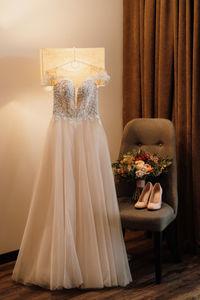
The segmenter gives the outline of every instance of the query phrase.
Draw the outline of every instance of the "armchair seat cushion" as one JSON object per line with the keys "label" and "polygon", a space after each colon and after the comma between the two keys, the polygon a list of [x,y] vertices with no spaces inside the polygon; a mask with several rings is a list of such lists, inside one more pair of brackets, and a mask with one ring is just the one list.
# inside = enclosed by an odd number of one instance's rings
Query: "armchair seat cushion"
{"label": "armchair seat cushion", "polygon": [[118,198],[122,227],[132,229],[144,230],[161,232],[162,231],[174,220],[176,216],[174,210],[171,206],[164,202],[162,202],[162,206],[160,210],[152,211],[145,209],[136,209],[133,202],[131,198],[127,198],[121,197],[122,198]]}

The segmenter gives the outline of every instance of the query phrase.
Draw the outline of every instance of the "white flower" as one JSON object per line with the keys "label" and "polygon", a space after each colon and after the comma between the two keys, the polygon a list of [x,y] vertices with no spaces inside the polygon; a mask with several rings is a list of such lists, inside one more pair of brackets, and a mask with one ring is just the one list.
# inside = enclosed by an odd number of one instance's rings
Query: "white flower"
{"label": "white flower", "polygon": [[91,80],[97,81],[99,86],[104,86],[109,82],[110,78],[110,77],[105,70],[103,70],[99,72],[96,72],[90,75],[88,79],[93,79]]}
{"label": "white flower", "polygon": [[129,164],[127,167],[128,172],[129,171],[130,172],[132,168]]}
{"label": "white flower", "polygon": [[145,173],[147,173],[148,169],[147,169],[146,165],[144,165],[139,169]]}
{"label": "white flower", "polygon": [[147,174],[141,170],[137,170],[139,171],[136,171],[135,175],[136,173],[136,177],[140,178],[144,176],[145,175]]}

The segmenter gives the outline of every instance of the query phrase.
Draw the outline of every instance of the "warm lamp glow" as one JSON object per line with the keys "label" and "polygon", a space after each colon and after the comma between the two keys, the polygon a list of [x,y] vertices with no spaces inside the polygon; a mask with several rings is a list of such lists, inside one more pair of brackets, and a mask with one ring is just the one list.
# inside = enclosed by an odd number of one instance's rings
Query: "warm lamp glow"
{"label": "warm lamp glow", "polygon": [[[43,85],[54,85],[56,81],[60,78],[69,78],[73,80],[77,83],[85,79],[88,75],[102,71],[105,67],[105,48],[73,48],[44,48],[40,50],[41,74],[41,80]],[[46,84],[46,78],[51,78],[51,79],[49,84]]]}

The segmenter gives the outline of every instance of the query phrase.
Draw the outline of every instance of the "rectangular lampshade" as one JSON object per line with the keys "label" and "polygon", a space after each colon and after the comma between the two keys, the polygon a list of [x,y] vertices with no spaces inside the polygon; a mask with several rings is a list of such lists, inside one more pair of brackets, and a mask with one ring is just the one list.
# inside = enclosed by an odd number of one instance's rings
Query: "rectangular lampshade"
{"label": "rectangular lampshade", "polygon": [[70,69],[71,64],[75,61],[82,66],[79,72],[84,78],[84,73],[86,74],[94,72],[95,68],[98,70],[105,69],[105,48],[42,48],[40,51],[41,78],[42,85],[44,83],[47,75],[66,77],[69,76],[69,77],[73,76],[74,70]]}

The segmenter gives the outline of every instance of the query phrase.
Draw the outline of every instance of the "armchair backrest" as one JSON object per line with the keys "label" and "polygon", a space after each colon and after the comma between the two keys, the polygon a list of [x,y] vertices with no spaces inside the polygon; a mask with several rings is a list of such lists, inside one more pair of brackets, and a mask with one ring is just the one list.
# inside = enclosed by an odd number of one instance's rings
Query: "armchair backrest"
{"label": "armchair backrest", "polygon": [[169,172],[165,176],[158,178],[159,183],[160,182],[163,189],[163,201],[169,204],[174,210],[175,214],[177,214],[178,201],[177,190],[177,178],[176,155],[176,145],[175,130],[173,125],[171,121],[166,119],[154,118],[139,118],[131,121],[125,126],[121,144],[119,158],[121,158],[123,154],[133,150],[133,149],[138,150],[140,149],[151,153],[155,153],[160,155],[164,157],[168,156],[173,158],[173,163],[169,168]]}

